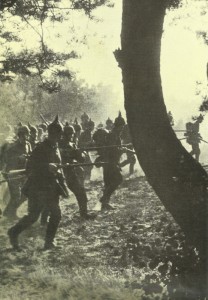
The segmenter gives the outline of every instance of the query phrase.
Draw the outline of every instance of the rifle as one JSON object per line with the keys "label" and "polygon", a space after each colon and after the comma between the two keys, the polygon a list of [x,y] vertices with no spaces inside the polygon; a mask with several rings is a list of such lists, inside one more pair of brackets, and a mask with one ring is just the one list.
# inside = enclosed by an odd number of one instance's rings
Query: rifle
{"label": "rifle", "polygon": [[186,132],[186,130],[173,130],[176,132]]}
{"label": "rifle", "polygon": [[44,115],[40,114],[39,113],[40,117],[44,123],[48,126],[49,124],[43,116]]}
{"label": "rifle", "polygon": [[[95,163],[91,162],[93,163],[75,163],[69,164],[71,163],[62,164],[58,164],[56,165],[60,168],[64,168],[62,169],[66,168],[73,167],[81,166],[79,167],[86,166],[93,166],[98,164],[94,162]],[[100,165],[104,165],[108,164],[108,162],[99,162]]]}
{"label": "rifle", "polygon": [[[93,166],[98,164],[96,163],[74,163],[70,164],[70,163],[63,164],[59,164],[53,163],[59,168],[65,169],[66,168],[82,166]],[[12,175],[25,175],[26,173],[26,169],[21,169],[19,170],[10,170],[7,174],[6,172],[2,172],[2,174],[7,176]],[[104,165],[108,164],[108,162],[99,162],[100,165]]]}
{"label": "rifle", "polygon": [[122,150],[125,150],[125,152],[130,152],[128,153],[136,154],[136,152],[132,150],[125,147],[122,147]]}
{"label": "rifle", "polygon": [[201,138],[200,139],[200,140],[208,144],[208,142],[204,140]]}
{"label": "rifle", "polygon": [[130,143],[128,144],[117,145],[101,146],[90,147],[82,148],[78,148],[75,150],[84,151],[94,151],[102,149],[118,148],[132,146],[132,144]]}
{"label": "rifle", "polygon": [[20,176],[18,177],[11,178],[5,179],[0,181],[0,184],[10,181],[17,180],[25,178],[25,176]]}

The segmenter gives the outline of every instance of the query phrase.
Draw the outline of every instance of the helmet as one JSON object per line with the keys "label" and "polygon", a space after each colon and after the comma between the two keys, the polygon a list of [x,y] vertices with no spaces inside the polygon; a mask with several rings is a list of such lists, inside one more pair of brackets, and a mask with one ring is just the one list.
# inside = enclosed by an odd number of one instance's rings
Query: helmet
{"label": "helmet", "polygon": [[81,120],[84,121],[88,121],[89,119],[88,113],[87,115],[85,112],[81,115]]}
{"label": "helmet", "polygon": [[125,121],[121,114],[120,110],[119,113],[119,114],[117,118],[115,119],[114,124],[115,127],[124,126],[125,125]]}
{"label": "helmet", "polygon": [[17,134],[18,136],[23,135],[29,135],[30,134],[30,130],[29,130],[28,126],[24,125],[22,126],[20,126],[17,131]]}
{"label": "helmet", "polygon": [[57,115],[54,120],[53,122],[48,125],[48,133],[51,134],[57,133],[61,133],[63,132],[63,128],[61,124],[58,119],[58,115]]}
{"label": "helmet", "polygon": [[106,121],[106,125],[112,125],[113,123],[113,122],[108,116],[108,119]]}
{"label": "helmet", "polygon": [[99,123],[97,126],[97,128],[103,128],[104,127],[102,123]]}
{"label": "helmet", "polygon": [[74,127],[69,125],[67,126],[65,126],[63,132],[64,135],[71,135],[75,133]]}

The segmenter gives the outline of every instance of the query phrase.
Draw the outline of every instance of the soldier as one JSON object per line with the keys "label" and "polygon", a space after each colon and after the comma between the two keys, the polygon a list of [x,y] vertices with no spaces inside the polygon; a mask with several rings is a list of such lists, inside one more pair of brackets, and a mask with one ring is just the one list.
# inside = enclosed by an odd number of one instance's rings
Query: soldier
{"label": "soldier", "polygon": [[122,131],[125,124],[125,122],[121,115],[119,111],[119,116],[115,119],[114,126],[112,130],[106,137],[106,146],[110,146],[114,145],[118,146],[118,148],[114,147],[112,148],[110,147],[105,149],[104,160],[106,162],[108,162],[108,164],[104,165],[103,169],[104,183],[104,188],[103,195],[100,200],[102,206],[101,207],[102,210],[110,210],[114,208],[109,204],[110,198],[112,194],[117,188],[122,181],[122,177],[120,168],[119,163],[120,157],[122,153],[121,149],[119,149],[119,146],[121,146],[121,140],[120,136]]}
{"label": "soldier", "polygon": [[[95,125],[93,121],[90,119],[87,124],[86,127],[86,128],[81,134],[79,139],[79,143],[78,144],[79,148],[85,148],[89,147],[93,145],[93,141],[92,137]],[[85,175],[85,180],[90,181],[91,177],[91,172],[93,167],[91,166],[86,166],[88,167],[84,167]],[[87,163],[91,163],[92,161],[88,152],[86,150],[85,155],[85,162]]]}
{"label": "soldier", "polygon": [[186,128],[187,132],[184,134],[187,138],[186,139],[187,143],[189,143],[192,147],[192,149],[190,153],[193,156],[195,156],[195,158],[198,162],[199,161],[200,151],[199,144],[201,141],[201,136],[199,133],[199,124],[203,121],[203,117],[200,113],[200,116],[196,119],[195,123],[191,123],[191,122],[186,123]]}
{"label": "soldier", "polygon": [[55,120],[48,126],[48,138],[42,142],[39,143],[34,149],[28,162],[26,170],[28,175],[28,178],[23,188],[23,192],[28,198],[28,214],[22,218],[19,222],[8,230],[10,242],[14,249],[19,249],[18,237],[21,232],[25,230],[35,222],[37,221],[41,212],[45,209],[49,209],[50,217],[47,227],[46,232],[44,249],[46,250],[54,247],[53,241],[61,218],[61,211],[59,205],[59,200],[60,196],[66,197],[68,196],[63,174],[58,166],[61,162],[61,158],[58,146],[58,142],[60,141],[63,131],[62,127],[58,120],[58,115]]}
{"label": "soldier", "polygon": [[[1,140],[0,153],[0,169],[1,171],[4,166],[4,152],[9,143],[15,142],[14,141],[12,127],[8,124],[6,124],[3,128],[2,133],[0,136]],[[8,186],[7,182],[3,182],[5,183],[0,184],[0,193],[1,197],[0,201],[1,201],[1,199],[4,204],[7,203],[10,197]],[[4,178],[3,177],[3,174],[0,175],[3,181]],[[1,209],[1,213],[0,215],[2,215],[2,211]]]}
{"label": "soldier", "polygon": [[[134,168],[136,161],[135,155],[132,152],[128,151],[126,153],[127,159],[122,162],[121,162],[120,166],[121,168],[129,164],[129,175],[131,176],[134,172]],[[121,137],[122,141],[124,144],[128,144],[132,143],[128,124],[125,124],[125,125],[122,132]],[[133,148],[130,144],[128,147],[127,145],[127,149],[133,150]]]}
{"label": "soldier", "polygon": [[3,213],[3,215],[13,219],[16,218],[16,214],[18,207],[22,204],[25,199],[21,192],[22,187],[24,182],[24,178],[17,179],[13,180],[9,177],[8,172],[12,170],[17,170],[25,168],[27,159],[31,151],[31,147],[28,141],[29,137],[29,128],[26,126],[22,126],[18,128],[17,135],[18,139],[11,143],[6,144],[2,154],[3,171],[5,172],[5,177],[8,181],[8,185],[10,193],[10,200]]}
{"label": "soldier", "polygon": [[[87,212],[87,201],[88,203],[86,192],[84,187],[80,182],[78,176],[79,173],[80,175],[80,167],[68,167],[64,169],[64,171],[66,182],[68,187],[74,194],[78,202],[80,214],[81,218],[86,219],[90,219],[94,217],[90,215]],[[63,163],[69,163],[80,162],[80,163],[84,162],[85,158],[84,158],[79,150],[78,151],[74,142],[73,144],[73,138],[75,131],[73,127],[71,126],[65,126],[63,136],[63,138],[60,143],[60,150]],[[78,170],[78,175],[77,173]]]}
{"label": "soldier", "polygon": [[77,147],[79,139],[81,134],[82,128],[80,124],[78,122],[77,118],[75,118],[73,125],[75,131],[74,136],[74,140],[73,140]]}
{"label": "soldier", "polygon": [[81,116],[81,125],[83,130],[87,129],[88,125],[88,123],[90,120],[89,115],[84,112]]}
{"label": "soldier", "polygon": [[106,121],[106,129],[109,131],[111,131],[113,127],[113,122],[108,116],[108,119]]}

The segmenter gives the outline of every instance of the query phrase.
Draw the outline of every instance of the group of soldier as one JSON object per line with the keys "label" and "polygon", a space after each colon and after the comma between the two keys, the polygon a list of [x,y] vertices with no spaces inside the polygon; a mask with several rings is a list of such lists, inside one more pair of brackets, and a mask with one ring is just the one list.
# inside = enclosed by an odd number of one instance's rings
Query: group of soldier
{"label": "group of soldier", "polygon": [[[73,122],[67,122],[61,123],[57,116],[53,121],[49,123],[42,117],[44,123],[34,127],[29,122],[27,126],[20,123],[15,127],[15,136],[6,140],[2,145],[0,155],[1,168],[4,179],[8,185],[10,198],[3,212],[5,217],[13,220],[17,218],[17,210],[24,201],[28,200],[28,213],[7,231],[12,247],[17,250],[20,250],[18,238],[19,234],[30,226],[40,218],[41,224],[46,226],[46,232],[44,249],[46,250],[54,247],[54,239],[61,217],[61,212],[59,201],[61,197],[65,198],[69,197],[68,191],[70,190],[76,197],[79,208],[80,217],[84,220],[91,220],[95,219],[96,215],[88,212],[88,199],[86,191],[86,183],[90,181],[93,167],[102,167],[104,186],[103,193],[100,199],[101,206],[101,210],[111,210],[115,208],[110,204],[111,196],[121,183],[122,179],[121,168],[129,164],[129,174],[133,175],[136,161],[134,152],[132,146],[128,127],[120,112],[113,122],[109,117],[106,121],[105,127],[101,122],[95,129],[95,124],[85,112],[81,117],[80,125],[76,117]],[[202,139],[199,133],[199,125],[203,120],[203,115],[196,118],[194,123],[190,122],[186,124],[185,139],[192,147],[190,154],[194,156],[196,160],[199,160],[200,151],[199,144]],[[171,125],[174,125],[173,117],[169,111],[168,115]],[[96,159],[92,161],[90,153],[94,152]],[[126,160],[121,161],[121,157],[125,151]]]}
{"label": "group of soldier", "polygon": [[[95,130],[95,124],[85,112],[81,117],[81,125],[76,118],[73,123],[67,122],[63,124],[59,121],[58,115],[52,123],[46,122],[36,127],[30,124],[26,125],[19,124],[15,129],[16,133],[15,138],[9,140],[4,143],[1,148],[1,165],[2,173],[7,181],[10,194],[10,199],[6,207],[3,212],[4,217],[14,220],[17,216],[17,210],[23,202],[27,199],[28,203],[28,213],[7,231],[12,247],[17,250],[20,250],[18,238],[19,234],[30,226],[41,217],[41,223],[46,226],[46,232],[44,249],[46,250],[54,247],[54,239],[61,217],[61,211],[59,203],[60,197],[68,198],[68,193],[69,189],[75,195],[79,207],[80,217],[85,220],[93,220],[97,215],[88,212],[88,200],[85,186],[85,182],[90,180],[93,166],[99,167],[103,167],[103,173],[104,187],[102,197],[100,198],[101,210],[111,210],[115,208],[109,203],[111,195],[115,191],[122,181],[121,168],[128,164],[130,165],[129,170],[130,174],[133,174],[136,161],[127,125],[120,112],[114,122],[108,118],[106,122],[106,126],[99,124]],[[96,160],[92,162],[90,151],[96,152]],[[126,152],[126,159],[120,163],[121,155]]]}

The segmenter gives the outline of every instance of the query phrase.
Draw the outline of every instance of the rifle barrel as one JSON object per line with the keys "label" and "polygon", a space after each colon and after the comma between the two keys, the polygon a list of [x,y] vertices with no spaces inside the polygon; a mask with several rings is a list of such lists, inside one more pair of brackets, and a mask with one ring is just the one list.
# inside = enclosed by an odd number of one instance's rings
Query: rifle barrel
{"label": "rifle barrel", "polygon": [[208,142],[204,140],[201,138],[200,139],[200,140],[208,144]]}
{"label": "rifle barrel", "polygon": [[82,148],[78,148],[75,150],[86,151],[95,151],[101,149],[115,148],[119,148],[123,147],[132,146],[132,144],[130,143],[128,144],[117,145],[101,146],[90,147]]}
{"label": "rifle barrel", "polygon": [[173,130],[176,132],[186,132],[186,130]]}
{"label": "rifle barrel", "polygon": [[93,166],[98,164],[101,165],[105,165],[109,163],[107,162],[101,162],[97,163],[93,162],[95,163],[77,163],[69,164],[71,163],[67,164],[59,164],[58,167],[63,168],[73,167],[82,166]]}

